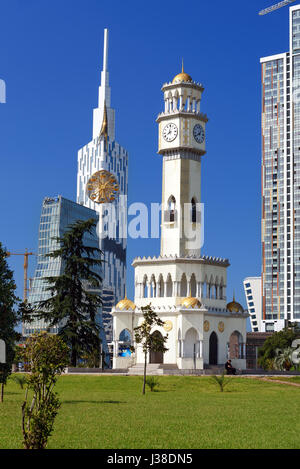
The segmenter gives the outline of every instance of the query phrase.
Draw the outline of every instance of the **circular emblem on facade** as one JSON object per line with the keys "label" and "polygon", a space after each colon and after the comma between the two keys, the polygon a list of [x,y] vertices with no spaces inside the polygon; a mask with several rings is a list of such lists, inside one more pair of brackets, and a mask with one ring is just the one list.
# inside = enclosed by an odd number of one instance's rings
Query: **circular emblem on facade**
{"label": "circular emblem on facade", "polygon": [[208,332],[210,328],[210,324],[209,321],[205,320],[204,323],[204,331],[207,332]]}
{"label": "circular emblem on facade", "polygon": [[119,186],[115,176],[111,173],[105,170],[101,170],[93,174],[89,180],[86,187],[87,192],[90,199],[94,202],[98,204],[109,203],[114,201],[119,190]]}
{"label": "circular emblem on facade", "polygon": [[223,321],[220,321],[218,325],[218,329],[222,334],[223,330],[224,332],[225,326]]}
{"label": "circular emblem on facade", "polygon": [[173,329],[173,325],[171,321],[169,320],[168,320],[164,322],[164,326],[163,326],[165,331],[168,332],[172,330]]}

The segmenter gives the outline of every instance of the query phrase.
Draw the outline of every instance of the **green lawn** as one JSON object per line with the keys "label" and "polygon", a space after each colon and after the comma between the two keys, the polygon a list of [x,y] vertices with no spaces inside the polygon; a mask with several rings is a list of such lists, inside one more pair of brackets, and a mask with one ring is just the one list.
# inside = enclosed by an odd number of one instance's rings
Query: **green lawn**
{"label": "green lawn", "polygon": [[[159,392],[148,392],[144,397],[141,393],[142,387],[141,377],[113,376],[62,376],[56,387],[63,405],[55,422],[54,432],[49,441],[48,448],[109,448],[113,449],[128,448],[172,449],[219,448],[300,448],[300,388],[271,382],[264,382],[249,378],[231,378],[231,382],[222,394],[209,377],[160,377]],[[21,405],[24,393],[11,379],[5,390],[4,403],[0,404],[0,448],[22,448],[21,421]]]}

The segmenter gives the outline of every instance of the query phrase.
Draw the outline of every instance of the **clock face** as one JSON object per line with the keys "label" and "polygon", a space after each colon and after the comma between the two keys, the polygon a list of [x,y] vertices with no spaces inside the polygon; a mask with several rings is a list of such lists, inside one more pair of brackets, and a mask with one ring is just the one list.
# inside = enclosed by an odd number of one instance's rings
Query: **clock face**
{"label": "clock face", "polygon": [[175,140],[178,134],[178,130],[177,126],[173,123],[170,123],[166,125],[163,130],[163,135],[164,139],[168,142]]}
{"label": "clock face", "polygon": [[117,181],[114,175],[109,172],[105,170],[101,170],[92,175],[87,184],[86,189],[89,197],[95,204],[109,203],[114,201],[119,190],[119,186]]}
{"label": "clock face", "polygon": [[196,141],[201,144],[202,143],[204,142],[205,136],[204,128],[200,124],[196,124],[194,127],[193,131],[193,135]]}

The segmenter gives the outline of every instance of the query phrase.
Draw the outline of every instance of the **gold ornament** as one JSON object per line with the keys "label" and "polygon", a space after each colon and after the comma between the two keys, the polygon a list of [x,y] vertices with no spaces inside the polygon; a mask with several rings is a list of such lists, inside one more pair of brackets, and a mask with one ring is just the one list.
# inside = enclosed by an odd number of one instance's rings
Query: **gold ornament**
{"label": "gold ornament", "polygon": [[168,320],[164,322],[164,326],[163,326],[165,331],[168,332],[169,332],[173,329],[173,325],[171,321],[169,320]]}
{"label": "gold ornament", "polygon": [[222,334],[223,330],[224,332],[225,326],[223,321],[220,321],[218,325],[218,329]]}
{"label": "gold ornament", "polygon": [[90,199],[94,202],[98,204],[109,203],[114,201],[116,197],[116,193],[119,192],[119,186],[115,176],[111,173],[105,170],[101,170],[93,174],[89,180],[86,187],[87,192]]}
{"label": "gold ornament", "polygon": [[210,328],[210,324],[209,321],[205,320],[204,323],[204,331],[207,332],[208,332]]}

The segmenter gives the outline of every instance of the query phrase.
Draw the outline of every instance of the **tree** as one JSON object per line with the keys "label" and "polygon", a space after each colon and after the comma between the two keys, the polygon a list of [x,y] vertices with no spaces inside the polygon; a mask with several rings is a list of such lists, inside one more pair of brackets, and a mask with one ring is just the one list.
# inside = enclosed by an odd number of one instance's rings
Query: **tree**
{"label": "tree", "polygon": [[97,312],[102,303],[101,297],[94,290],[100,290],[102,278],[95,270],[102,264],[101,257],[101,250],[95,247],[86,246],[84,240],[86,234],[93,235],[93,230],[96,225],[96,220],[91,219],[86,221],[78,221],[71,225],[61,238],[54,238],[61,246],[55,251],[45,256],[52,258],[60,258],[63,266],[63,271],[61,275],[54,277],[48,277],[44,279],[49,285],[47,289],[51,295],[47,300],[39,302],[35,309],[35,317],[45,320],[49,327],[58,326],[60,335],[71,350],[71,365],[76,367],[78,358],[84,353],[90,354],[96,349],[100,349],[100,327],[97,321]]}
{"label": "tree", "polygon": [[144,370],[143,389],[142,393],[145,394],[146,379],[147,361],[148,353],[151,351],[164,352],[168,350],[165,346],[165,344],[168,338],[168,334],[165,337],[160,334],[151,333],[154,326],[162,326],[165,324],[152,309],[151,305],[148,305],[142,308],[144,320],[142,324],[134,329],[135,333],[135,340],[137,344],[141,344],[144,355]]}
{"label": "tree", "polygon": [[0,381],[1,385],[0,402],[3,402],[4,392],[4,387],[10,374],[15,355],[15,342],[21,337],[19,333],[16,332],[15,328],[19,323],[21,319],[22,309],[22,304],[17,296],[15,295],[16,285],[13,278],[13,273],[9,268],[6,260],[7,256],[6,252],[1,243],[0,244],[0,338],[6,343],[6,363],[0,363]]}
{"label": "tree", "polygon": [[297,338],[297,332],[291,329],[287,328],[273,334],[264,342],[263,346],[259,349],[258,354],[258,364],[265,369],[268,369],[274,362],[278,349],[283,350],[291,346],[293,341]]}
{"label": "tree", "polygon": [[[56,335],[51,335],[44,332],[41,333],[36,333],[27,339],[25,346],[20,353],[23,360],[27,365],[29,374],[26,380],[27,387],[24,401],[22,405],[22,421],[23,445],[25,449],[45,449],[47,445],[48,439],[53,430],[54,421],[60,407],[60,402],[56,394],[53,390],[58,377],[69,363],[69,350],[67,346],[60,337]],[[32,391],[32,398],[30,404],[28,401],[28,391]]]}

